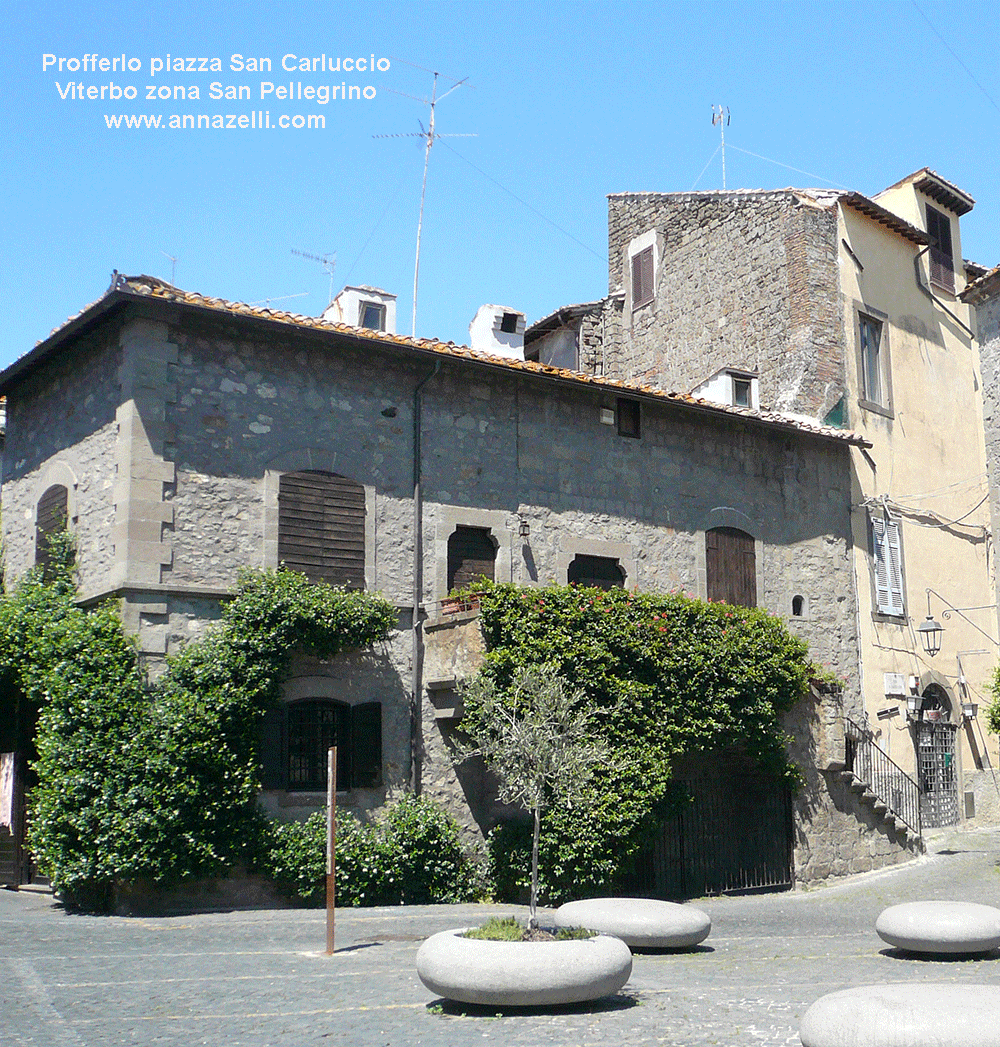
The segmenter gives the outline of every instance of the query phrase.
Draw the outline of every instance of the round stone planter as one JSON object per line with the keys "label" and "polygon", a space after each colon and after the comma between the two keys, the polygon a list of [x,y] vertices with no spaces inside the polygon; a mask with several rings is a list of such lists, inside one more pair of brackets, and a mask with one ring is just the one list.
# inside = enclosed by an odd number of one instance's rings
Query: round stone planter
{"label": "round stone planter", "polygon": [[800,1040],[804,1047],[972,1047],[1000,1047],[1000,985],[919,982],[915,983],[862,986],[833,993],[818,999],[804,1014],[800,1027]]}
{"label": "round stone planter", "polygon": [[692,906],[653,899],[618,897],[583,899],[563,904],[555,911],[554,920],[557,927],[581,927],[620,938],[631,948],[669,949],[692,948],[707,937],[711,929],[711,919],[706,913]]}
{"label": "round stone planter", "polygon": [[1000,948],[1000,908],[976,903],[944,901],[918,901],[896,905],[884,910],[877,919],[875,927],[877,934],[888,944],[910,952],[939,954],[988,952]]}
{"label": "round stone planter", "polygon": [[633,959],[628,946],[616,937],[600,936],[579,940],[540,942],[510,942],[463,938],[463,928],[438,933],[427,939],[419,949],[416,959],[417,972],[425,987],[439,996],[458,1002],[496,1006],[525,1006],[556,1005],[594,1000],[614,994],[629,980]]}

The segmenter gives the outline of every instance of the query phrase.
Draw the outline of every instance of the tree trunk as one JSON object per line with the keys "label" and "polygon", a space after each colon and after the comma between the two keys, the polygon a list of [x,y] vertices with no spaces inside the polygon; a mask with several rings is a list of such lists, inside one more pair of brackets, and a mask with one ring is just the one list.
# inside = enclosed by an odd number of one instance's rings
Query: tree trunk
{"label": "tree trunk", "polygon": [[534,820],[532,856],[530,902],[528,927],[532,930],[537,928],[538,924],[537,913],[538,871],[538,858],[540,827],[540,806],[534,806]]}

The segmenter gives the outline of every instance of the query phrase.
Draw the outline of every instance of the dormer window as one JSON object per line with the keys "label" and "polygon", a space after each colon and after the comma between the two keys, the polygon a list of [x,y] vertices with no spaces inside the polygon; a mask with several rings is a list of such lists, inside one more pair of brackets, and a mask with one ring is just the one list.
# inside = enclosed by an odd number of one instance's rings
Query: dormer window
{"label": "dormer window", "polygon": [[514,312],[503,312],[499,331],[503,333],[513,334],[517,333],[517,329],[519,314]]}
{"label": "dormer window", "polygon": [[946,214],[926,204],[927,231],[930,242],[930,278],[932,283],[951,294],[955,293],[954,261],[950,218]]}
{"label": "dormer window", "polygon": [[752,379],[748,377],[744,377],[732,375],[733,402],[734,406],[743,407],[748,409],[753,408],[752,385]]}
{"label": "dormer window", "polygon": [[386,310],[384,304],[368,301],[360,301],[359,306],[359,326],[370,330],[385,331],[385,322]]}

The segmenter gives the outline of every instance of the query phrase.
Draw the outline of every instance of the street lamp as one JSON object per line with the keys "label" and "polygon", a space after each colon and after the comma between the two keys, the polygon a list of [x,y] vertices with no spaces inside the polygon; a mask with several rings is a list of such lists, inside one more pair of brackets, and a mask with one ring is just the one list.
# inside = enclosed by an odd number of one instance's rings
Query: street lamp
{"label": "street lamp", "polygon": [[941,635],[944,628],[928,613],[925,621],[921,623],[917,630],[920,636],[925,652],[930,656],[935,656],[941,649]]}

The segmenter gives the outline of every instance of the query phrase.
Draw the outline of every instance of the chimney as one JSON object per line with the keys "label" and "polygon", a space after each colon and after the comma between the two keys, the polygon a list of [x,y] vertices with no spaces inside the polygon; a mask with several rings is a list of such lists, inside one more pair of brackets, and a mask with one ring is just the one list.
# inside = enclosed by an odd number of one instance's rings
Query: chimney
{"label": "chimney", "polygon": [[377,288],[363,285],[361,286],[345,286],[338,294],[322,314],[321,319],[390,334],[396,334],[396,295]]}
{"label": "chimney", "polygon": [[488,304],[480,307],[469,327],[471,349],[511,359],[523,360],[525,317],[523,313],[503,306]]}

